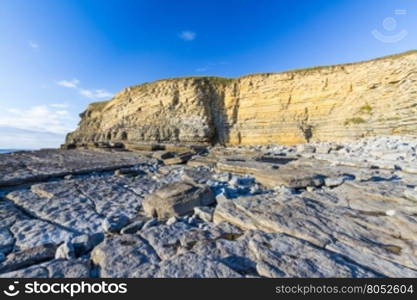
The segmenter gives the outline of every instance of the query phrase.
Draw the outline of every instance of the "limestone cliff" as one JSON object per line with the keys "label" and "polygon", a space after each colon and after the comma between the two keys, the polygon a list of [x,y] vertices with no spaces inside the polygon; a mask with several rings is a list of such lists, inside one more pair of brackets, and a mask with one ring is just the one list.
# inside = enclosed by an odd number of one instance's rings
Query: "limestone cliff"
{"label": "limestone cliff", "polygon": [[79,144],[97,142],[105,142],[146,143],[150,142],[169,143],[217,143],[229,145],[250,144],[270,144],[274,143],[291,144],[303,143],[307,141],[336,141],[372,135],[392,134],[417,135],[417,51],[411,51],[406,53],[358,63],[312,68],[279,73],[250,75],[234,79],[229,79],[214,77],[191,77],[162,80],[130,87],[122,91],[109,101],[90,104],[82,115],[78,129],[67,136],[66,144]]}

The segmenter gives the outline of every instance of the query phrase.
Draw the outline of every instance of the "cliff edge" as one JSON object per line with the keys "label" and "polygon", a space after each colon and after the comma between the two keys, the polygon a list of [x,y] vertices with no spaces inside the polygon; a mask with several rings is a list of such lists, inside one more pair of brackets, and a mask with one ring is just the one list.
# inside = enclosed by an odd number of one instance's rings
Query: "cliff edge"
{"label": "cliff edge", "polygon": [[357,63],[311,68],[278,73],[257,74],[231,79],[216,77],[190,77],[161,80],[130,87],[118,93],[110,101],[91,103],[81,115],[81,120],[77,129],[67,135],[66,145],[77,145],[103,142],[142,143],[174,143],[239,145],[258,144],[295,144],[313,141],[340,141],[375,135],[417,135],[417,50],[400,54]]}

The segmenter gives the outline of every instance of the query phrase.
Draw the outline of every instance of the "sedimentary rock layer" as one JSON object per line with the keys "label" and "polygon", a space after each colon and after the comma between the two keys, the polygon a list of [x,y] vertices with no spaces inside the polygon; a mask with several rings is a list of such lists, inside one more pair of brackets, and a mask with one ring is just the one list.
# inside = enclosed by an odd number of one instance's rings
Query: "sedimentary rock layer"
{"label": "sedimentary rock layer", "polygon": [[82,115],[78,129],[67,136],[66,144],[78,144],[99,142],[150,143],[217,143],[229,145],[250,144],[295,144],[310,141],[337,141],[367,136],[386,134],[415,135],[417,126],[417,51],[412,51],[401,54],[358,63],[305,69],[271,74],[256,74],[233,79],[213,77],[192,77],[163,80],[131,87],[122,91],[109,101],[90,104]]}

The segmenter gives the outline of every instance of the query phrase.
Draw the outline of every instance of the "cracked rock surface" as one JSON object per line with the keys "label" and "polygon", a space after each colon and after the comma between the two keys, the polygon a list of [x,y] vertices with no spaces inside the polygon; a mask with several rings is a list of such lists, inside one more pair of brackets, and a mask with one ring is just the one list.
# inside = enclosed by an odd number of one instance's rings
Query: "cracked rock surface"
{"label": "cracked rock surface", "polygon": [[317,143],[294,147],[277,145],[228,148],[210,147],[204,152],[189,151],[178,146],[188,159],[171,159],[182,156],[153,145],[140,150],[104,149],[46,150],[0,154],[0,277],[298,277],[417,277],[417,138],[383,136],[368,138],[345,144]]}

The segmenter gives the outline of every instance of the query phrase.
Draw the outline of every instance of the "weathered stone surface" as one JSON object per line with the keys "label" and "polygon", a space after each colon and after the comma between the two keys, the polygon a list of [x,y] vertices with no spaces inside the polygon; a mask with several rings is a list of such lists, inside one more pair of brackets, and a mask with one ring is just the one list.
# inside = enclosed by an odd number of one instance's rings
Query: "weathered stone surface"
{"label": "weathered stone surface", "polygon": [[417,202],[417,187],[413,188],[415,189],[405,189],[403,193],[403,194],[406,198],[410,200],[415,201]]}
{"label": "weathered stone surface", "polygon": [[348,182],[334,189],[334,191],[340,199],[344,199],[348,202],[350,207],[354,209],[378,213],[384,213],[389,210],[393,210],[406,213],[409,215],[413,215],[417,213],[417,209],[416,202],[405,197],[403,192],[408,188],[397,180],[383,180],[377,179],[376,181],[354,182]]}
{"label": "weathered stone surface", "polygon": [[158,220],[155,218],[151,218],[153,219],[150,219],[144,223],[142,229],[145,229],[153,227],[157,225],[158,225]]}
{"label": "weathered stone surface", "polygon": [[[310,242],[314,245],[335,251],[373,270],[377,273],[395,277],[413,274],[413,269],[417,269],[417,259],[415,255],[416,248],[413,235],[408,228],[413,228],[415,220],[402,218],[398,219],[384,215],[384,217],[370,216],[349,208],[343,208],[335,206],[325,206],[314,200],[297,196],[284,196],[258,197],[244,197],[219,203],[214,213],[214,222],[227,221],[246,229],[259,229],[266,232],[274,232],[283,233]],[[357,257],[344,249],[355,248]],[[378,258],[382,261],[378,264],[372,266],[372,261]],[[406,242],[401,238],[401,234],[411,239]],[[374,259],[367,260],[362,257],[368,255]],[[394,265],[398,267],[389,267],[385,269],[383,265]],[[397,236],[392,236],[396,231],[401,233]]]}
{"label": "weathered stone surface", "polygon": [[71,243],[74,248],[75,253],[78,257],[79,256],[93,249],[93,248],[104,240],[104,234],[102,233],[94,233],[96,234],[88,235],[84,234],[76,237],[71,240]]}
{"label": "weathered stone surface", "polygon": [[54,196],[50,198],[46,197],[42,197],[31,191],[15,191],[7,195],[8,198],[18,205],[22,207],[32,215],[37,218],[41,218],[48,221],[61,226],[66,230],[76,232],[97,232],[101,225],[102,217],[98,214],[97,214],[93,207],[84,196],[79,194],[76,190],[69,190],[62,187],[57,191],[62,191],[65,195]]}
{"label": "weathered stone surface", "polygon": [[112,236],[108,237],[92,251],[91,258],[94,263],[100,267],[100,276],[105,278],[114,277],[132,277],[135,272],[149,262],[153,264],[160,262],[158,256],[153,249],[148,243],[139,237],[131,235],[121,235],[119,236]]}
{"label": "weathered stone surface", "polygon": [[193,211],[193,208],[197,206],[204,206],[212,204],[214,201],[214,197],[208,186],[199,186],[183,182],[184,183],[176,183],[164,186],[153,194],[147,196],[143,202],[144,211],[150,216],[155,216],[162,219],[168,218],[172,216],[179,216],[187,214]]}
{"label": "weathered stone surface", "polygon": [[59,244],[63,242],[68,241],[74,236],[75,236],[74,232],[66,230],[56,225],[37,219],[23,219],[15,222],[10,228],[10,230],[15,238],[15,247],[22,250],[31,248],[45,244]]}
{"label": "weathered stone surface", "polygon": [[49,260],[54,258],[57,247],[57,245],[51,244],[46,244],[18,252],[14,252],[8,255],[5,261],[0,264],[0,273],[4,273],[27,267],[31,265]]}
{"label": "weathered stone surface", "polygon": [[2,154],[0,162],[0,187],[5,186],[16,185],[29,182],[38,182],[54,177],[62,177],[69,174],[83,174],[98,171],[114,170],[123,167],[131,166],[143,162],[145,159],[133,153],[125,152],[111,152],[100,150],[80,150],[75,151],[71,150],[52,150],[30,151]]}
{"label": "weathered stone surface", "polygon": [[194,210],[194,215],[202,220],[207,222],[211,222],[213,218],[214,209],[209,207],[195,207]]}
{"label": "weathered stone surface", "polygon": [[[81,179],[46,183],[33,185],[30,191],[24,190],[11,192],[6,196],[12,201],[22,207],[31,214],[38,217],[60,226],[71,232],[84,233],[89,234],[108,229],[102,227],[102,224],[115,217],[119,218],[124,215],[124,222],[119,229],[125,225],[130,218],[134,218],[140,208],[144,195],[150,187],[143,189],[143,180],[130,179],[113,176],[111,177],[93,177],[85,179]],[[114,230],[111,225],[108,230]]]}
{"label": "weathered stone surface", "polygon": [[237,278],[242,277],[240,274],[234,271],[221,262],[202,256],[189,252],[191,253],[180,254],[169,259],[163,261],[159,264],[159,268],[153,277],[166,278]]}
{"label": "weathered stone surface", "polygon": [[157,226],[143,229],[140,233],[140,236],[144,238],[153,248],[161,259],[167,259],[177,254],[179,247],[181,247],[181,240],[185,241],[187,236],[192,236],[195,231],[202,232],[194,228],[185,222],[176,222],[171,224]]}
{"label": "weathered stone surface", "polygon": [[194,251],[194,245],[200,242],[206,242],[224,238],[231,238],[241,235],[241,231],[235,227],[228,224],[222,223],[216,226],[212,224],[207,224],[204,226],[196,226],[188,222],[182,218],[175,222],[157,226],[141,231],[140,236],[147,240],[151,246],[155,249],[161,259],[168,259],[176,254],[185,253],[189,251]]}
{"label": "weathered stone surface", "polygon": [[381,259],[381,257],[371,252],[373,251],[367,251],[367,247],[358,247],[349,245],[344,243],[340,243],[337,241],[325,248],[339,253],[345,257],[353,260],[359,264],[367,267],[385,276],[397,278],[406,277],[410,277],[415,278],[417,275],[417,270],[405,267],[403,265],[393,262],[389,260]]}
{"label": "weathered stone surface", "polygon": [[153,157],[159,160],[164,160],[169,159],[175,157],[175,152],[163,151],[158,151],[153,154]]}
{"label": "weathered stone surface", "polygon": [[143,226],[144,226],[145,222],[144,220],[138,220],[128,225],[121,230],[121,233],[124,234],[133,234],[140,230]]}
{"label": "weathered stone surface", "polygon": [[194,154],[195,153],[188,152],[184,152],[186,153],[181,153],[171,158],[164,159],[163,162],[166,165],[170,165],[181,164],[185,163],[189,160],[191,159]]}
{"label": "weathered stone surface", "polygon": [[13,236],[10,231],[6,228],[0,228],[0,252],[3,253],[7,253],[11,251],[14,245],[15,241],[14,237]]}
{"label": "weathered stone surface", "polygon": [[344,183],[345,181],[351,179],[347,176],[339,176],[337,177],[325,178],[324,180],[324,184],[329,187],[335,187],[340,185]]}
{"label": "weathered stone surface", "polygon": [[132,144],[128,143],[124,143],[125,147],[130,150],[145,151],[156,151],[163,150],[166,148],[162,145],[158,144],[144,144],[138,143]]}
{"label": "weathered stone surface", "polygon": [[217,170],[242,174],[250,174],[254,176],[256,180],[265,186],[273,188],[282,185],[291,188],[303,188],[307,186],[321,186],[323,182],[322,176],[314,169],[291,165],[281,166],[277,164],[270,164],[270,163],[241,160],[222,160],[217,163]]}
{"label": "weathered stone surface", "polygon": [[62,244],[57,248],[55,255],[55,258],[58,259],[74,259],[76,255],[75,256],[75,252],[74,247],[72,243],[67,242]]}
{"label": "weathered stone surface", "polygon": [[256,268],[259,275],[266,277],[365,277],[379,277],[381,275],[357,264],[350,262],[339,255],[316,247],[309,243],[283,234],[265,234],[257,232],[248,240],[248,247],[257,264]]}
{"label": "weathered stone surface", "polygon": [[146,174],[142,171],[134,168],[122,168],[117,170],[113,173],[117,176],[136,176],[142,175]]}
{"label": "weathered stone surface", "polygon": [[111,216],[104,219],[102,225],[103,231],[108,232],[116,232],[123,228],[129,221],[129,218],[122,214],[119,215]]}
{"label": "weathered stone surface", "polygon": [[0,278],[86,278],[90,277],[90,264],[89,260],[85,259],[68,260],[56,259],[58,260],[53,260],[26,268],[19,270],[6,273],[0,274]]}
{"label": "weathered stone surface", "polygon": [[184,181],[189,182],[194,182],[198,184],[205,184],[209,180],[212,178],[213,172],[209,169],[205,167],[201,166],[197,166],[199,167],[191,168],[187,168],[183,170],[182,177],[181,177]]}
{"label": "weathered stone surface", "polygon": [[331,236],[327,232],[331,231],[327,223],[327,219],[321,212],[325,208],[317,202],[305,200],[294,196],[280,195],[261,195],[263,196],[243,197],[219,203],[215,210],[213,218],[214,223],[219,223],[225,221],[236,225],[244,229],[258,229],[267,232],[278,232],[304,239],[322,247],[332,240]]}
{"label": "weathered stone surface", "polygon": [[202,166],[213,167],[216,165],[217,161],[217,159],[213,157],[201,156],[193,156],[187,163],[187,165],[191,167],[197,167]]}
{"label": "weathered stone surface", "polygon": [[308,153],[312,153],[316,152],[316,147],[312,145],[308,144],[300,144],[298,145],[297,146],[297,152]]}
{"label": "weathered stone surface", "polygon": [[[309,144],[317,150],[296,152],[295,146],[272,145],[228,148],[221,147],[209,148],[199,158],[211,161],[194,167],[190,164],[164,165],[152,157],[153,152],[134,152],[142,161],[125,169],[134,171],[138,176],[118,176],[108,171],[79,175],[75,174],[66,179],[62,177],[18,187],[0,187],[0,272],[2,277],[239,277],[417,277],[417,215],[415,195],[417,180],[407,167],[416,163],[417,138],[396,136],[367,138],[344,144],[322,143]],[[160,220],[145,214],[149,211],[143,203],[157,194],[159,198],[151,209],[168,210],[167,216]],[[194,199],[195,191],[207,190],[212,194],[209,207]],[[175,205],[186,203],[186,213],[179,213]],[[40,155],[46,162],[46,153],[28,155],[29,160]],[[178,151],[184,151],[186,147],[180,145]],[[30,160],[31,168],[35,170],[34,162]],[[51,159],[58,157],[51,151]],[[98,147],[109,147],[99,142]],[[90,257],[94,267],[90,267]]]}
{"label": "weathered stone surface", "polygon": [[7,228],[9,227],[19,220],[24,220],[28,219],[28,216],[23,213],[14,203],[5,199],[0,198],[0,228]]}

